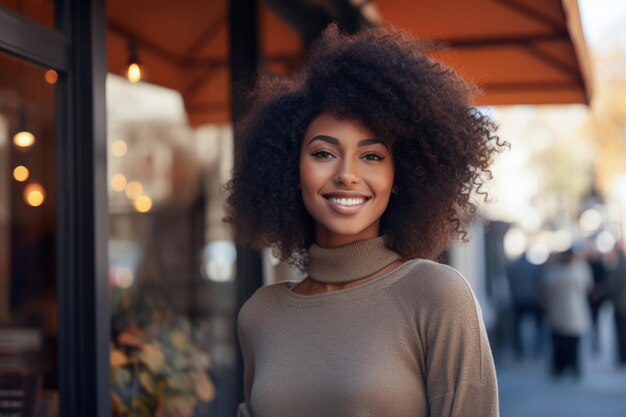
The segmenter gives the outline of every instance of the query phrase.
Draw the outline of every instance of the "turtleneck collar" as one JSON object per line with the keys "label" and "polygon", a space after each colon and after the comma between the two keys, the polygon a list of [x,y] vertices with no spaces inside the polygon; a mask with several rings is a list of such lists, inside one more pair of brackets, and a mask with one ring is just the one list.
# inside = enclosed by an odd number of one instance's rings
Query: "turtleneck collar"
{"label": "turtleneck collar", "polygon": [[399,254],[388,249],[385,245],[385,239],[383,235],[378,237],[359,241],[335,248],[323,248],[314,243],[308,250],[308,259],[307,272],[309,277],[316,281],[335,284],[348,282],[374,274],[401,258]]}

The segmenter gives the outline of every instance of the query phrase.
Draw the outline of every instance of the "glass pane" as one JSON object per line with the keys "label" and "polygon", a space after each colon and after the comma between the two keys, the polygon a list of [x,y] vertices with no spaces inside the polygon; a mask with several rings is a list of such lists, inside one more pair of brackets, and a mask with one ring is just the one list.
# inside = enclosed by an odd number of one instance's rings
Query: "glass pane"
{"label": "glass pane", "polygon": [[110,210],[109,270],[112,323],[111,355],[113,404],[117,415],[122,415],[139,406],[148,411],[146,415],[179,416],[232,416],[235,408],[236,372],[234,267],[236,254],[230,231],[222,221],[224,201],[222,186],[231,168],[232,138],[230,125],[208,125],[193,127],[188,124],[182,98],[178,92],[146,83],[131,84],[124,78],[109,74],[107,85],[109,205]]}
{"label": "glass pane", "polygon": [[54,93],[57,74],[0,53],[0,415],[14,416],[56,415],[58,398],[57,335],[57,285],[55,251],[56,228],[55,219],[55,106]]}
{"label": "glass pane", "polygon": [[35,21],[40,24],[54,29],[56,24],[55,15],[55,0],[0,0],[0,5],[19,14],[23,15],[28,18]]}

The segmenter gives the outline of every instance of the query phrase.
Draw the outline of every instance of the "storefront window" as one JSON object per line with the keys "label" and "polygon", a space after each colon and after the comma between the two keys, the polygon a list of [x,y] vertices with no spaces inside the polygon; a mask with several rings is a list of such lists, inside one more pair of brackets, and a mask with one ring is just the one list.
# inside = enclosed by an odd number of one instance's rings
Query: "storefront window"
{"label": "storefront window", "polygon": [[0,416],[56,415],[58,406],[57,327],[56,227],[55,212],[55,86],[58,77],[57,73],[0,53]]}
{"label": "storefront window", "polygon": [[112,393],[115,414],[119,416],[231,416],[235,406],[236,361],[235,328],[236,311],[234,283],[236,253],[229,228],[222,222],[224,202],[223,184],[232,166],[232,133],[229,125],[206,125],[192,128],[188,123],[181,96],[178,92],[146,83],[133,84],[119,76],[109,75],[107,87],[109,205],[110,209],[109,278],[112,338],[111,343]]}
{"label": "storefront window", "polygon": [[24,16],[46,27],[55,28],[56,23],[55,16],[55,0],[0,0],[0,6],[8,9]]}

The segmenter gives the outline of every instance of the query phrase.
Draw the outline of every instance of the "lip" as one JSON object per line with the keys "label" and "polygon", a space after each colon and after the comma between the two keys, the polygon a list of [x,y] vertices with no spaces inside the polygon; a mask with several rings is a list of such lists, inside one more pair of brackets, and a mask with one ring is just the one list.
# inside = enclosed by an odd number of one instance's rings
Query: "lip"
{"label": "lip", "polygon": [[[372,197],[367,195],[353,192],[332,192],[323,194],[324,199],[332,210],[339,214],[348,215],[358,213],[369,201]],[[357,205],[347,206],[343,206],[333,202],[330,199],[330,197],[345,198],[363,198],[366,200],[362,203]]]}

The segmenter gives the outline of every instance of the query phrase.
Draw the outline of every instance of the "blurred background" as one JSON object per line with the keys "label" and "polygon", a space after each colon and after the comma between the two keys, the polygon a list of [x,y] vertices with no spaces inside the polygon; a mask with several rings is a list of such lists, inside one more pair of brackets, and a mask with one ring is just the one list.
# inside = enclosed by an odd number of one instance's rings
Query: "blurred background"
{"label": "blurred background", "polygon": [[[480,301],[498,371],[502,416],[626,416],[626,265],[622,251],[626,229],[626,3],[620,0],[366,1],[267,1],[263,2],[110,0],[106,4],[106,168],[109,231],[108,246],[109,347],[112,408],[115,416],[232,416],[241,395],[241,365],[235,331],[237,309],[259,285],[285,279],[301,279],[299,272],[273,258],[270,252],[258,254],[234,244],[231,230],[222,222],[225,192],[236,146],[231,126],[246,110],[245,94],[252,84],[254,70],[286,75],[298,70],[308,47],[330,20],[337,20],[347,32],[387,21],[412,32],[416,37],[445,43],[446,47],[430,53],[484,90],[476,103],[500,125],[499,136],[512,145],[494,164],[489,203],[482,203],[468,244],[452,246],[445,259],[467,277]],[[39,415],[57,416],[58,398],[57,282],[64,280],[55,274],[56,199],[63,195],[55,186],[56,165],[63,164],[64,153],[55,153],[55,94],[58,72],[0,54],[0,377],[26,371],[38,375],[39,388],[27,391],[37,399]],[[0,6],[46,26],[55,26],[54,1],[0,0]]]}

